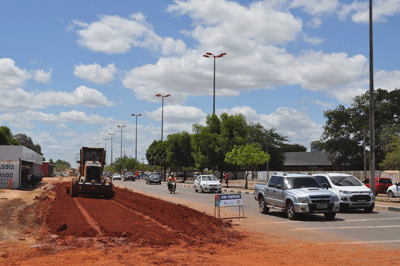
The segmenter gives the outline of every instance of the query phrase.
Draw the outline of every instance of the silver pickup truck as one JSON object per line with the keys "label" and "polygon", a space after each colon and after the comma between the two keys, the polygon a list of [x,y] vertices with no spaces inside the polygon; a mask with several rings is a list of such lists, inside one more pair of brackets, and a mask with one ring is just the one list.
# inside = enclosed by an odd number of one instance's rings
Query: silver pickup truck
{"label": "silver pickup truck", "polygon": [[267,184],[255,184],[255,199],[259,204],[260,213],[266,214],[269,212],[269,208],[275,208],[287,211],[288,218],[292,220],[297,218],[298,214],[324,213],[325,219],[328,220],[333,220],[340,208],[339,200],[336,194],[326,189],[322,188],[319,184],[311,175],[301,174],[281,174],[275,174],[270,177]]}

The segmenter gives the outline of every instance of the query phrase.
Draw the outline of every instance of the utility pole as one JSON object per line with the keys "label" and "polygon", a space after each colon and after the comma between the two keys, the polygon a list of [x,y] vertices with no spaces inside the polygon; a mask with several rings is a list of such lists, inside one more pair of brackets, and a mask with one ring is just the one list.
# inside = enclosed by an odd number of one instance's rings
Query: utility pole
{"label": "utility pole", "polygon": [[109,133],[110,136],[111,134],[111,166],[113,163],[113,135],[115,135],[115,133]]}
{"label": "utility pole", "polygon": [[375,185],[375,141],[374,114],[375,110],[374,95],[374,88],[373,65],[373,19],[372,4],[372,0],[369,0],[369,41],[370,73],[370,105],[369,116],[370,138],[370,189],[373,191],[374,195],[376,190]]}

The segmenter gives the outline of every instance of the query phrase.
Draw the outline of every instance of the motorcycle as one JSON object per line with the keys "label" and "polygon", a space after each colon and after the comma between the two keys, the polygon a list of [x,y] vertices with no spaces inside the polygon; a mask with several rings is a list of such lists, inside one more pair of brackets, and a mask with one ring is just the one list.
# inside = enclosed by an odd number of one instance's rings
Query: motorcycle
{"label": "motorcycle", "polygon": [[172,195],[173,192],[174,194],[176,190],[176,182],[171,182],[173,183],[168,183],[168,187],[169,191]]}

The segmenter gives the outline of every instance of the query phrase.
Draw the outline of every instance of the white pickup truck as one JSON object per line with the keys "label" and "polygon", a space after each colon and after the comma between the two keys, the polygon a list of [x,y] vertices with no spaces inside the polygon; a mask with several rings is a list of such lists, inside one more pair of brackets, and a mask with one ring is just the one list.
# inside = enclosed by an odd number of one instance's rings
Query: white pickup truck
{"label": "white pickup truck", "polygon": [[288,218],[292,220],[297,218],[298,214],[323,213],[326,220],[333,220],[340,208],[339,200],[336,194],[326,189],[322,188],[319,184],[311,175],[301,174],[281,174],[275,174],[270,177],[267,184],[255,184],[255,199],[259,204],[259,208],[261,213],[265,214],[269,212],[269,208],[275,208],[283,210],[287,212]]}

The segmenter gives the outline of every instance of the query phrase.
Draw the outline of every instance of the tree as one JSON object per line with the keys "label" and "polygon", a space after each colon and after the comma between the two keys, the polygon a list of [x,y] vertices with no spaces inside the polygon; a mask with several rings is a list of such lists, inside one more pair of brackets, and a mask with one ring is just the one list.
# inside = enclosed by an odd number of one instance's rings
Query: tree
{"label": "tree", "polygon": [[191,140],[191,136],[188,132],[179,133],[168,135],[167,139],[168,141],[168,146],[167,157],[168,161],[172,167],[177,168],[181,167],[184,172],[184,177],[182,182],[186,182],[186,170],[194,165],[194,159],[192,155]]}
{"label": "tree", "polygon": [[165,174],[167,170],[167,169],[170,165],[167,157],[168,145],[167,141],[161,141],[154,140],[152,144],[149,147],[146,152],[146,158],[149,163],[149,164],[162,167],[164,172],[164,181],[165,179]]}
{"label": "tree", "polygon": [[[369,91],[364,94],[353,98],[353,103],[349,108],[339,105],[335,110],[328,110],[324,112],[324,116],[327,120],[324,127],[324,131],[318,144],[318,148],[327,152],[334,166],[338,167],[347,167],[353,169],[363,169],[363,129],[369,129]],[[400,105],[398,104],[400,100],[400,90],[398,89],[389,92],[385,90],[379,89],[374,92],[375,106],[375,154],[377,166],[382,161],[386,154],[385,145],[380,137],[381,134],[387,126],[392,126],[399,125],[400,121]],[[368,144],[369,137],[367,133],[366,140]]]}
{"label": "tree", "polygon": [[248,144],[239,146],[235,145],[231,151],[226,154],[225,159],[226,163],[237,165],[243,168],[246,173],[245,182],[245,189],[249,188],[248,187],[247,173],[250,169],[254,169],[258,165],[263,164],[269,161],[270,155],[262,151],[261,147],[256,144],[252,143],[253,144]]}
{"label": "tree", "polygon": [[31,138],[24,134],[20,134],[22,133],[15,135],[15,139],[18,140],[19,143],[27,148],[28,148],[40,154],[42,154],[41,150],[41,146],[38,144],[35,145],[32,140]]}
{"label": "tree", "polygon": [[[71,168],[71,164],[69,162],[58,159],[55,163],[55,171],[58,172],[64,172],[70,169]],[[52,161],[51,158],[50,161]]]}
{"label": "tree", "polygon": [[286,136],[283,136],[276,132],[276,129],[272,128],[268,130],[263,127],[260,123],[249,123],[248,128],[248,143],[255,143],[259,145],[263,151],[267,153],[271,156],[270,160],[264,168],[268,170],[282,170],[284,167],[284,160],[285,162],[284,152],[282,148],[288,140]]}
{"label": "tree", "polygon": [[20,145],[18,141],[19,140],[16,140],[11,132],[10,128],[9,128],[5,126],[1,126],[0,129],[0,145]]}
{"label": "tree", "polygon": [[133,158],[128,158],[123,164],[123,169],[133,170],[137,169],[138,171],[137,167],[139,164],[139,162]]}
{"label": "tree", "polygon": [[282,147],[282,151],[285,152],[306,152],[307,150],[308,149],[304,146],[299,144],[283,144]]}
{"label": "tree", "polygon": [[198,124],[194,124],[193,129],[194,133],[191,138],[192,154],[195,164],[195,168],[201,170],[205,168],[215,169],[218,164],[219,160],[219,155],[217,152],[216,148],[219,144],[218,143],[218,133],[212,132],[209,126],[202,126]]}
{"label": "tree", "polygon": [[385,144],[384,148],[386,155],[382,162],[379,166],[386,169],[398,170],[400,165],[400,124],[395,126],[388,126],[383,129],[380,138],[380,143]]}

